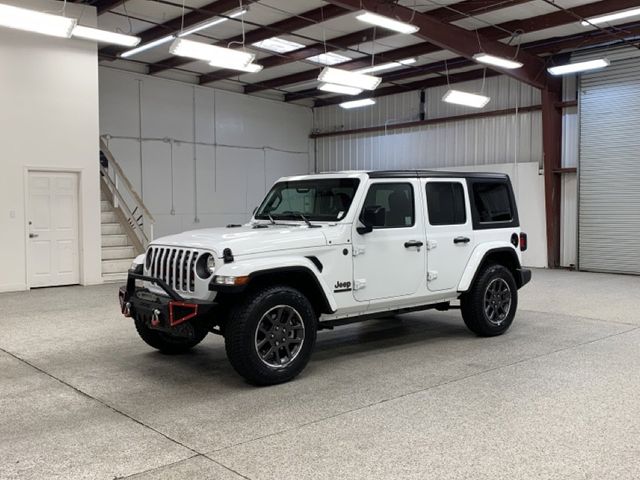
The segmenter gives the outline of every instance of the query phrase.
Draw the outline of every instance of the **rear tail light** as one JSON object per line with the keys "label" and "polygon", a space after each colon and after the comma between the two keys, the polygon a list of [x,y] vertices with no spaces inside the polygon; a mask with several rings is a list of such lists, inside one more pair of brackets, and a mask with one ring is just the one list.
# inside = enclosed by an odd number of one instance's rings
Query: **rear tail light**
{"label": "rear tail light", "polygon": [[527,234],[525,233],[520,233],[520,237],[519,235],[520,240],[519,242],[520,246],[520,250],[524,252],[525,251],[527,250],[528,245],[527,238]]}

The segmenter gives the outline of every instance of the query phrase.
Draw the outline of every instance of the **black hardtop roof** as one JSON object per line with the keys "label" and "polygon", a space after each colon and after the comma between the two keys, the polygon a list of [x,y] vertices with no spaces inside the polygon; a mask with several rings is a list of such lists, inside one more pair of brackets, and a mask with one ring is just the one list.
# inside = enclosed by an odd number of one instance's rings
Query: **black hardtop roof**
{"label": "black hardtop roof", "polygon": [[459,178],[499,179],[504,180],[508,180],[509,179],[508,175],[502,173],[482,172],[447,171],[432,170],[382,170],[378,171],[368,171],[367,173],[370,178],[413,178],[436,177]]}

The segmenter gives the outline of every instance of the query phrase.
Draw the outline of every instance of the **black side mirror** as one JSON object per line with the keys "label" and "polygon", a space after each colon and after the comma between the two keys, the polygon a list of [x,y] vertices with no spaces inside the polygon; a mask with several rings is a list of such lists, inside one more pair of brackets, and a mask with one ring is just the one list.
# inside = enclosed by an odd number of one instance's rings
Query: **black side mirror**
{"label": "black side mirror", "polygon": [[360,220],[363,226],[356,229],[358,233],[363,234],[372,232],[375,227],[381,227],[385,225],[386,213],[386,208],[376,205],[372,205],[365,208],[362,213]]}

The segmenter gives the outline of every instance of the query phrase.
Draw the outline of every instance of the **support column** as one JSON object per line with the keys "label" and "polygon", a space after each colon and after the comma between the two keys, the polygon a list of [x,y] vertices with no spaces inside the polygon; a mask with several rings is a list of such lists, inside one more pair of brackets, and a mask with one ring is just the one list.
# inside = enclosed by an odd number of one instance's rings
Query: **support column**
{"label": "support column", "polygon": [[557,173],[561,167],[562,145],[562,108],[560,107],[562,99],[562,81],[555,77],[549,77],[546,87],[541,90],[542,104],[542,130],[543,142],[545,194],[545,201],[548,268],[556,268],[560,266],[560,227],[561,197],[561,176]]}

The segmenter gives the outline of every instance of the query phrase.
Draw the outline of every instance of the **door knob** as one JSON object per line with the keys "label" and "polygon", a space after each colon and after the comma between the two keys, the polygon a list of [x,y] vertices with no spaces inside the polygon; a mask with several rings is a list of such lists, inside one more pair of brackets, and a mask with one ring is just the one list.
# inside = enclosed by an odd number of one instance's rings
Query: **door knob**
{"label": "door knob", "polygon": [[453,243],[456,244],[465,244],[470,242],[470,238],[461,236],[459,237],[454,238]]}
{"label": "door knob", "polygon": [[37,238],[39,235],[38,234],[30,233],[29,236],[29,238]]}

